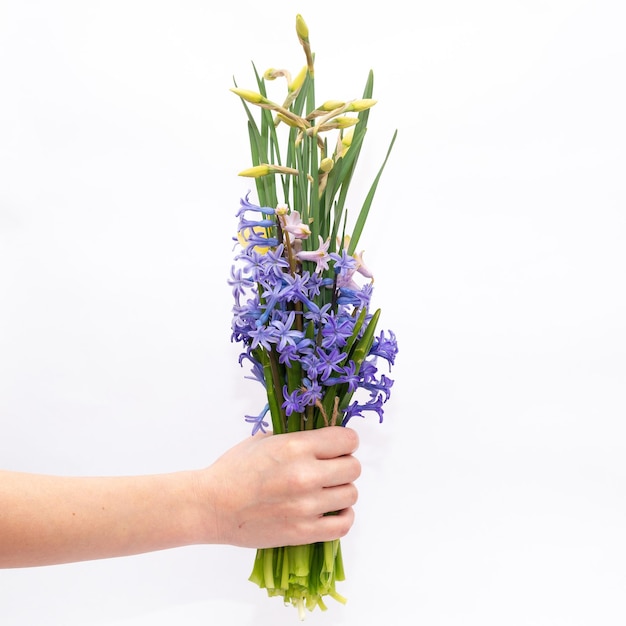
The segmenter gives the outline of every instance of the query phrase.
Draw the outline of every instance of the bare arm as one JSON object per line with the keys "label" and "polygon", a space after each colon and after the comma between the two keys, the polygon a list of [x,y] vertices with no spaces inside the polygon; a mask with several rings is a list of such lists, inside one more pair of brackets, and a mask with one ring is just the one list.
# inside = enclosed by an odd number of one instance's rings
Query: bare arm
{"label": "bare arm", "polygon": [[[0,471],[0,567],[23,567],[129,555],[194,544],[228,544],[249,547],[264,547],[314,542],[337,538],[346,534],[352,525],[357,492],[353,483],[360,474],[360,464],[352,454],[359,444],[356,432],[348,428],[332,427],[286,435],[250,437],[230,449],[208,468],[155,475],[120,477],[63,477]],[[339,511],[339,515],[323,516],[329,511]]]}

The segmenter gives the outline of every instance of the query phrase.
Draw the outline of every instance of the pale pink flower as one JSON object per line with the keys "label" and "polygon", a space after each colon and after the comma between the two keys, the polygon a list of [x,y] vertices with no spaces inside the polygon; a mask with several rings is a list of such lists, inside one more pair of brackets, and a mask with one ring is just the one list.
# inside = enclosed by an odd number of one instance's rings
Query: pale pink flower
{"label": "pale pink flower", "polygon": [[295,254],[297,258],[302,261],[311,261],[316,263],[316,267],[315,272],[321,272],[328,269],[328,262],[331,258],[328,250],[330,239],[328,239],[325,243],[321,235],[319,238],[319,242],[320,244],[318,249],[310,251],[303,250]]}
{"label": "pale pink flower", "polygon": [[309,237],[311,233],[310,227],[302,222],[298,211],[294,211],[286,215],[279,215],[280,223],[283,231],[287,232],[295,238],[298,239],[305,239]]}
{"label": "pale pink flower", "polygon": [[353,256],[357,263],[356,271],[364,277],[369,278],[373,280],[374,276],[370,269],[364,264],[363,258],[364,250],[359,253],[355,253]]}

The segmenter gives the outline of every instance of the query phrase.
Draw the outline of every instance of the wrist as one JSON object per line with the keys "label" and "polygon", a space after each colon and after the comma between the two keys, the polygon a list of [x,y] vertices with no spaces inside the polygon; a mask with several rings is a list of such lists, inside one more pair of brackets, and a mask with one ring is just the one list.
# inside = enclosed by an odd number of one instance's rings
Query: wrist
{"label": "wrist", "polygon": [[215,544],[226,543],[220,536],[217,511],[216,496],[211,481],[207,479],[207,469],[186,472],[189,488],[191,506],[189,520],[188,531],[191,544]]}

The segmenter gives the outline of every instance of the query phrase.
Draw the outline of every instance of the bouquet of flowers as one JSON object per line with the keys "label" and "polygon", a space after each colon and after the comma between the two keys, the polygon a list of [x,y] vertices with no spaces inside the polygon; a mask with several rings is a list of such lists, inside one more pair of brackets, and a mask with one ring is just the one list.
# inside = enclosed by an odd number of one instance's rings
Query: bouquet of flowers
{"label": "bouquet of flowers", "polygon": [[[296,15],[296,32],[307,61],[294,79],[287,70],[270,69],[260,76],[253,64],[257,90],[231,89],[241,99],[247,116],[252,165],[238,175],[255,179],[258,205],[250,200],[250,191],[239,201],[235,260],[229,281],[234,299],[231,339],[244,345],[238,362],[251,364],[251,378],[265,386],[266,403],[258,414],[245,416],[254,433],[271,428],[274,434],[346,424],[353,418],[371,412],[383,420],[383,406],[389,398],[393,380],[378,370],[382,359],[390,372],[398,350],[394,332],[376,331],[381,309],[372,310],[373,276],[357,246],[382,173],[396,137],[395,132],[384,159],[353,222],[348,219],[347,196],[366,132],[369,112],[376,102],[372,99],[373,75],[370,70],[362,98],[346,102],[331,100],[315,105],[314,57],[310,45],[308,28],[301,15]],[[301,619],[316,607],[326,610],[324,599],[328,595],[343,603],[347,600],[336,591],[335,582],[345,580],[340,541],[336,540],[317,544],[257,550],[250,580],[297,608]],[[279,104],[267,98],[267,81],[283,77],[287,84],[285,100]]]}

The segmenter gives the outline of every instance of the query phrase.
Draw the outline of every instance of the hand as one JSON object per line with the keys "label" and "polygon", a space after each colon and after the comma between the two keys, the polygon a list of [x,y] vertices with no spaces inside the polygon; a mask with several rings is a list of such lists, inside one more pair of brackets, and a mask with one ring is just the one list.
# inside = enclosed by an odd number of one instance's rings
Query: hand
{"label": "hand", "polygon": [[340,538],[348,532],[354,521],[353,505],[357,502],[358,494],[354,482],[360,475],[361,465],[353,455],[358,446],[358,435],[353,429],[341,427],[325,427],[320,429],[276,435],[260,434],[248,438],[230,449],[208,468],[198,473],[197,493],[201,507],[206,543],[218,543],[257,548],[304,544]]}

